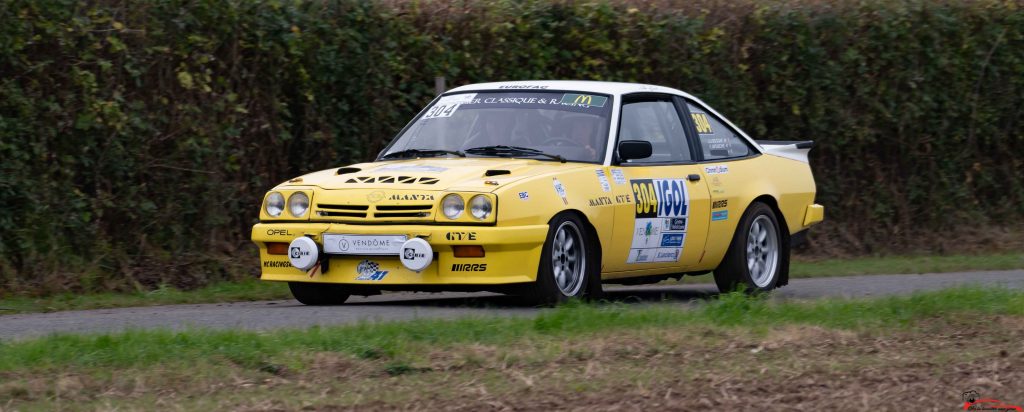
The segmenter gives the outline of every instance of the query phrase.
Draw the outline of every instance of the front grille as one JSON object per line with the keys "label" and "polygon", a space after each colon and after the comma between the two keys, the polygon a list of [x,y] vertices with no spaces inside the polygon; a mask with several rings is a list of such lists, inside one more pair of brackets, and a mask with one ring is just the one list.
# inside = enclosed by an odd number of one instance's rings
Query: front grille
{"label": "front grille", "polygon": [[390,221],[415,221],[424,220],[431,217],[433,204],[419,205],[349,205],[321,204],[317,203],[315,213],[319,220],[332,221],[341,221],[357,223],[368,223]]}
{"label": "front grille", "polygon": [[322,217],[336,217],[359,218],[366,218],[367,214],[368,206],[364,205],[345,205],[323,204],[317,204],[318,209],[317,214]]}

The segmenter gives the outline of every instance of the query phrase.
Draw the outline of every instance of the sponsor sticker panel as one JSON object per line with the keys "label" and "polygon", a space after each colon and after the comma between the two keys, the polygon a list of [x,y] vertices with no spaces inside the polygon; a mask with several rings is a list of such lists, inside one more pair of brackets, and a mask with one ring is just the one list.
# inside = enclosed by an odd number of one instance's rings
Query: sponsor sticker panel
{"label": "sponsor sticker panel", "polygon": [[635,216],[630,251],[627,258],[627,263],[677,262],[682,253],[687,225],[689,206],[689,194],[684,179],[632,179],[629,183],[635,197]]}

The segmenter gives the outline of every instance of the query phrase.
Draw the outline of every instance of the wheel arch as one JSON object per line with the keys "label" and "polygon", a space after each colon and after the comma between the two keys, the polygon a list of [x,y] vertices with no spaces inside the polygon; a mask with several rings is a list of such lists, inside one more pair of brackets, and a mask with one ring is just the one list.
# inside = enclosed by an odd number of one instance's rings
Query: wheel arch
{"label": "wheel arch", "polygon": [[587,232],[588,238],[592,241],[596,251],[596,260],[599,264],[598,276],[600,276],[603,266],[603,246],[601,242],[600,235],[596,228],[586,214],[577,209],[567,209],[558,212],[548,219],[547,223],[550,225],[557,217],[564,215],[572,215],[578,218],[583,223],[584,228]]}

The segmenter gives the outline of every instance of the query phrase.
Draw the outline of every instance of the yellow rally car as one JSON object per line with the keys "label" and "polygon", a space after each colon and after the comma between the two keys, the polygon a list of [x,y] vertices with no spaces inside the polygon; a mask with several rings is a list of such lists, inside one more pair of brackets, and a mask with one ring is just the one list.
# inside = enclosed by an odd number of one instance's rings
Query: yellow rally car
{"label": "yellow rally car", "polygon": [[353,294],[366,295],[386,290],[489,290],[521,294],[539,303],[555,303],[573,297],[593,297],[601,293],[603,283],[644,283],[713,271],[719,289],[732,290],[743,284],[748,291],[765,291],[787,284],[790,246],[823,218],[824,208],[814,203],[815,185],[807,158],[812,142],[757,142],[698,99],[678,90],[653,85],[571,81],[533,81],[476,84],[457,88],[434,99],[373,161],[315,172],[284,182],[267,193],[251,239],[259,246],[263,280],[288,282],[293,295],[304,304],[339,304]]}

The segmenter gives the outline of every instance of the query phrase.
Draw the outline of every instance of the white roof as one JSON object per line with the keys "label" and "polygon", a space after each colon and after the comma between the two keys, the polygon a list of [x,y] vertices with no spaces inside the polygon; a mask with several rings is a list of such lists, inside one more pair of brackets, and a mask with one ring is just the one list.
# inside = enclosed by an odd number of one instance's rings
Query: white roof
{"label": "white roof", "polygon": [[691,99],[695,97],[676,89],[656,85],[632,83],[589,81],[537,80],[525,80],[523,81],[516,81],[481,83],[466,85],[451,89],[446,93],[456,93],[460,92],[503,89],[518,90],[557,90],[590,92],[614,95],[620,95],[632,93],[647,92],[665,93],[679,95]]}
{"label": "white roof", "polygon": [[[678,95],[691,100],[723,121],[730,127],[734,129],[758,151],[764,153],[765,149],[744,131],[698,98],[680,90],[657,85],[616,82],[565,80],[525,80],[519,81],[480,83],[462,86],[449,90],[445,94],[473,91],[496,90],[504,89],[513,90],[553,90],[590,92],[620,96],[624,94],[648,92]],[[612,145],[615,139],[609,139],[609,147],[606,153],[605,164],[609,164],[613,150]],[[612,122],[617,121],[617,114],[613,114]]]}

